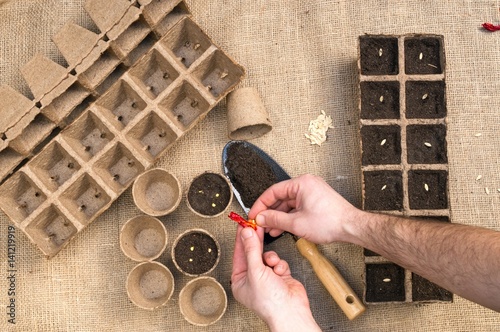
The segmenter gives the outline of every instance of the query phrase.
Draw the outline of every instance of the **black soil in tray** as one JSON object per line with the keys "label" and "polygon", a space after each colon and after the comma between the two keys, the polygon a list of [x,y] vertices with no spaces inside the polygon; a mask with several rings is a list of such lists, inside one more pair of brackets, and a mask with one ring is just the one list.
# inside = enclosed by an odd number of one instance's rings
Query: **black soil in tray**
{"label": "black soil in tray", "polygon": [[208,216],[212,216],[224,211],[229,203],[231,196],[231,190],[226,180],[221,175],[213,173],[204,173],[193,180],[189,188],[187,197],[190,205],[193,209],[201,214]]}
{"label": "black soil in tray", "polygon": [[362,165],[400,164],[401,160],[401,131],[400,127],[396,125],[380,126],[363,126],[360,131],[362,143]]}
{"label": "black soil in tray", "polygon": [[409,203],[411,209],[444,209],[448,208],[447,191],[447,171],[431,170],[410,170],[408,173],[408,185]]}
{"label": "black soil in tray", "polygon": [[409,125],[407,128],[407,148],[408,152],[407,159],[409,164],[443,164],[447,163],[446,127],[445,125]]}
{"label": "black soil in tray", "polygon": [[400,105],[399,101],[400,89],[400,85],[398,81],[378,82],[371,82],[368,81],[360,83],[361,95],[361,119],[396,119],[400,118]]}
{"label": "black soil in tray", "polygon": [[269,187],[278,182],[276,177],[271,168],[253,149],[246,147],[244,143],[235,142],[229,146],[227,153],[227,158],[225,163],[228,170],[228,175],[233,185],[239,193],[243,203],[246,207],[251,208],[254,203],[261,194]]}
{"label": "black soil in tray", "polygon": [[452,301],[453,294],[446,290],[424,278],[412,272],[412,297],[413,301]]}
{"label": "black soil in tray", "polygon": [[445,81],[406,81],[406,118],[444,118],[447,113],[446,109],[445,88]]}
{"label": "black soil in tray", "polygon": [[405,70],[406,74],[439,74],[443,72],[443,62],[444,54],[442,54],[442,48],[440,39],[431,37],[411,37],[404,40],[405,56]]}
{"label": "black soil in tray", "polygon": [[401,210],[403,206],[403,196],[402,175],[401,171],[364,171],[364,187],[365,193],[364,210],[380,210],[384,211],[395,210]]}
{"label": "black soil in tray", "polygon": [[393,37],[377,36],[375,37],[371,36],[362,36],[360,39],[360,61],[361,73],[364,75],[395,75],[399,73],[398,60],[398,39]]}
{"label": "black soil in tray", "polygon": [[393,302],[391,301],[401,302],[405,301],[405,273],[403,268],[393,263],[385,263],[381,264],[366,264],[366,294],[365,298],[367,302]]}
{"label": "black soil in tray", "polygon": [[189,274],[196,275],[202,274],[207,272],[216,264],[218,255],[218,249],[214,240],[207,233],[193,231],[186,234],[180,238],[175,247],[174,250],[175,261],[180,268],[180,269]]}

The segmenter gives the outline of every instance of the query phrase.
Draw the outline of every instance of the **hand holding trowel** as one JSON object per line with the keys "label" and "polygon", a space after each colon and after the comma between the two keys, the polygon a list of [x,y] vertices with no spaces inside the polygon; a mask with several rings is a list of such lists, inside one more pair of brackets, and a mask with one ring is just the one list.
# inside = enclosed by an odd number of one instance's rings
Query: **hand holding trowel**
{"label": "hand holding trowel", "polygon": [[[352,320],[364,312],[365,308],[363,304],[331,262],[326,259],[318,250],[315,244],[305,239],[293,236],[296,241],[296,245],[300,252],[311,264],[315,273],[337,303],[349,319]],[[231,179],[234,170],[230,168],[235,165],[227,162],[228,158],[228,154],[233,144],[240,144],[257,154],[260,159],[269,166],[273,173],[277,182],[291,179],[288,175],[273,159],[260,149],[250,143],[242,141],[231,141],[224,147],[223,154],[223,165],[225,173],[233,184],[233,191],[235,196],[247,215],[250,210],[250,204],[245,204],[237,187],[242,191],[246,189],[241,187],[241,183],[235,186],[234,177]],[[267,236],[265,242],[269,243],[272,237]],[[254,165],[247,163],[243,166],[248,168]]]}

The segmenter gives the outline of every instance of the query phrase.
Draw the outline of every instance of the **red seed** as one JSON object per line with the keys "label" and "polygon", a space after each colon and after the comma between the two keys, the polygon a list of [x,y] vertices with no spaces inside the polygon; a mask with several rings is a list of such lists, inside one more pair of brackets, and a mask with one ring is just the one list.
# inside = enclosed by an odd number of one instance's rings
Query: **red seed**
{"label": "red seed", "polygon": [[483,22],[482,27],[485,29],[492,32],[500,30],[500,25],[495,25],[491,23],[484,23]]}

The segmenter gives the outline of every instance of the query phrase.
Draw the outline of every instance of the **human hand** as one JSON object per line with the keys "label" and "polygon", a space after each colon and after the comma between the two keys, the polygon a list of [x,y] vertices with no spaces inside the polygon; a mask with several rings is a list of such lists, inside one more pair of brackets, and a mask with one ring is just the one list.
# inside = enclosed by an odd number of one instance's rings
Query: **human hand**
{"label": "human hand", "polygon": [[275,252],[270,251],[263,254],[263,229],[259,227],[256,231],[249,227],[245,228],[238,226],[235,243],[231,284],[232,291],[235,299],[254,312],[266,322],[272,331],[320,331],[311,313],[307,296],[305,289],[301,283],[292,277],[288,263],[280,258]]}
{"label": "human hand", "polygon": [[335,241],[349,241],[347,229],[353,220],[360,217],[361,211],[354,207],[341,196],[322,179],[316,176],[307,174],[289,180],[280,182],[267,189],[257,200],[252,207],[248,215],[250,219],[255,219],[258,225],[265,228],[274,237],[286,231],[309,240],[315,243],[329,243]]}

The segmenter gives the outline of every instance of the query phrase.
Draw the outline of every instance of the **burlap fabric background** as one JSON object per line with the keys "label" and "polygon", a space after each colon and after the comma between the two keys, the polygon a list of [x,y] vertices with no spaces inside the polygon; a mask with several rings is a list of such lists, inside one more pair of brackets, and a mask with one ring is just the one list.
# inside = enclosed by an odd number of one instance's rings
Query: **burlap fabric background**
{"label": "burlap fabric background", "polygon": [[[349,201],[359,207],[361,190],[357,103],[357,37],[365,33],[401,34],[410,33],[444,34],[447,60],[448,141],[451,207],[453,222],[483,226],[500,230],[500,176],[498,171],[500,144],[499,99],[500,77],[500,33],[487,33],[479,27],[483,21],[500,21],[499,2],[482,0],[438,1],[310,1],[234,1],[226,0],[200,1],[188,0],[196,22],[226,51],[247,68],[247,77],[241,86],[256,86],[261,93],[274,125],[273,131],[253,142],[269,152],[294,176],[308,172],[322,176]],[[7,228],[9,223],[5,215],[0,214],[0,330],[35,331],[159,331],[170,330],[257,331],[266,330],[266,325],[233,299],[229,285],[235,225],[223,216],[214,220],[201,219],[188,211],[184,198],[179,209],[171,215],[161,218],[169,232],[169,246],[160,260],[173,271],[176,284],[174,295],[166,307],[152,312],[139,309],[128,300],[124,285],[128,273],[135,264],[123,255],[118,244],[119,229],[124,222],[139,213],[128,190],[97,220],[78,236],[58,255],[49,262],[21,231],[16,232],[17,247],[16,266],[16,325],[7,324]],[[291,239],[283,238],[272,247],[290,263],[294,276],[304,283],[310,296],[313,315],[324,330],[347,331],[499,331],[500,315],[455,296],[455,303],[423,306],[388,305],[370,306],[364,315],[352,322],[347,320],[311,271],[310,266],[298,253]],[[0,83],[10,85],[28,95],[29,91],[20,74],[20,67],[38,51],[59,63],[65,64],[50,38],[69,19],[96,32],[95,26],[83,9],[83,0],[12,1],[0,0]],[[223,249],[220,263],[212,275],[222,283],[228,293],[228,311],[218,324],[205,328],[197,328],[185,322],[178,308],[178,292],[190,279],[177,272],[170,258],[171,244],[178,234],[191,227],[204,228],[215,234]],[[157,165],[176,173],[185,188],[192,177],[206,170],[221,171],[221,149],[227,141],[225,105],[223,101],[207,118],[178,142]],[[363,261],[361,248],[347,244],[331,244],[320,248],[337,266],[358,294],[362,294]],[[304,136],[310,120],[319,114],[321,109],[333,117],[335,128],[329,131],[328,141],[321,147],[311,146]],[[241,211],[234,201],[231,209]],[[484,177],[479,181],[474,180],[480,173]]]}

